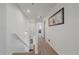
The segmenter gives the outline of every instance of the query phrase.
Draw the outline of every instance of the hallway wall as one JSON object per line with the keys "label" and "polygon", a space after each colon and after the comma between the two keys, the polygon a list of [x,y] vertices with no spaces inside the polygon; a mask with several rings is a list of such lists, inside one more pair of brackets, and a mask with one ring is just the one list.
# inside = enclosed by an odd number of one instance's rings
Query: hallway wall
{"label": "hallway wall", "polygon": [[[34,24],[29,22],[30,21],[26,18],[28,17],[24,17],[26,16],[21,12],[21,10],[17,8],[15,4],[7,4],[7,26],[6,24],[7,30],[7,41],[6,39],[7,45],[7,52],[6,50],[7,54],[11,54],[17,52],[22,52],[27,50],[28,49],[25,50],[25,47],[18,39],[14,34],[18,33],[22,34],[20,33],[27,32],[31,32],[30,28],[31,30],[34,26]],[[28,40],[29,41],[30,40],[26,39],[27,44],[29,44]]]}
{"label": "hallway wall", "polygon": [[[78,37],[79,33],[79,30],[78,32],[79,26],[77,25],[79,25],[78,21],[79,22],[78,18],[79,20],[79,15],[78,17],[79,13],[78,14],[79,10],[79,4],[56,4],[56,6],[53,6],[55,7],[51,9],[47,17],[43,19],[45,20],[43,21],[46,21],[45,30],[46,35],[45,33],[46,36],[45,36],[48,43],[60,54],[72,54],[70,55],[75,54],[79,54],[78,50],[79,52],[79,46],[78,48],[79,42],[78,44],[79,40],[78,41],[79,35]],[[64,21],[65,23],[61,25],[53,26],[48,26],[48,19],[49,17],[60,9],[62,9],[60,8],[64,7]],[[48,41],[49,39],[50,41],[51,42]]]}
{"label": "hallway wall", "polygon": [[6,52],[6,5],[5,7],[6,4],[1,3],[0,6],[0,54],[4,55]]}

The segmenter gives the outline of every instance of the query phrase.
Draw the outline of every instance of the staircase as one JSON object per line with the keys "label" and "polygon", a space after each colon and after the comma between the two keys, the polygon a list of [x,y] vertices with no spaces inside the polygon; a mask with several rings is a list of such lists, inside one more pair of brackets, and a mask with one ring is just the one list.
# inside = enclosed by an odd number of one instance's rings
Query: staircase
{"label": "staircase", "polygon": [[14,55],[35,55],[35,49],[32,50],[28,51],[30,52],[18,52],[12,54]]}
{"label": "staircase", "polygon": [[[22,34],[24,33],[14,33],[12,34],[14,38],[14,41],[12,42],[16,41],[15,44],[15,45],[12,52],[9,54],[13,53],[18,52],[29,52],[30,47],[29,46],[29,36],[27,35]],[[14,50],[14,48],[15,48],[15,49]]]}

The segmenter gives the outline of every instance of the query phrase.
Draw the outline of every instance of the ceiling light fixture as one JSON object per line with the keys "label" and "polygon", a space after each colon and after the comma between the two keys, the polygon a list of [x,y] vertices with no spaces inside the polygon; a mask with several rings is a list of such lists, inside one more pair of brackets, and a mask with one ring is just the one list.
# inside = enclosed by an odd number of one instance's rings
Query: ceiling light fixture
{"label": "ceiling light fixture", "polygon": [[32,3],[33,6],[35,3]]}
{"label": "ceiling light fixture", "polygon": [[28,13],[32,12],[28,9],[25,11]]}

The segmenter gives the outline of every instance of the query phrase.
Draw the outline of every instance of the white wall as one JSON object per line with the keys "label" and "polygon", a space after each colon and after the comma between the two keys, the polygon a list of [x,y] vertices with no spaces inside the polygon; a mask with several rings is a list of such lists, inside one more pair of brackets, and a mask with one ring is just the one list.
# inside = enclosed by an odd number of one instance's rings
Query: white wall
{"label": "white wall", "polygon": [[[15,52],[21,52],[26,51],[25,48],[25,46],[20,42],[16,36],[16,35],[13,34],[18,33],[28,32],[32,32],[31,29],[33,29],[35,25],[33,24],[35,23],[30,23],[29,21],[24,15],[18,8],[19,7],[17,7],[13,4],[7,4],[7,26],[6,24],[7,30],[7,41],[6,39],[7,45],[7,54],[11,54]],[[28,43],[28,40],[25,41]]]}
{"label": "white wall", "polygon": [[6,8],[5,4],[0,4],[0,54],[5,54],[6,52]]}
{"label": "white wall", "polygon": [[[55,7],[51,9],[47,17],[43,19],[45,20],[43,21],[46,21],[45,30],[46,36],[45,36],[48,42],[48,38],[50,40],[49,44],[60,54],[79,54],[78,50],[79,52],[79,46],[78,48],[79,42],[78,44],[79,39],[78,41],[79,35],[78,37],[79,33],[79,30],[78,32],[79,26],[77,25],[79,25],[78,21],[79,22],[78,20],[79,18],[78,14],[79,15],[78,11],[79,13],[79,4],[56,4],[56,6],[53,6]],[[64,7],[64,21],[65,23],[61,25],[53,26],[48,26],[48,19],[49,17],[60,9],[62,9],[60,8]]]}
{"label": "white wall", "polygon": [[23,47],[22,43],[18,42],[16,37],[14,37],[14,33],[19,32],[23,32],[24,30],[24,26],[25,22],[24,24],[24,18],[22,14],[19,9],[18,9],[12,4],[6,4],[7,6],[7,20],[6,24],[7,22],[6,28],[7,26],[7,38],[6,39],[7,51],[6,50],[7,54],[11,54],[17,51],[17,52],[20,51],[24,50],[24,45]]}

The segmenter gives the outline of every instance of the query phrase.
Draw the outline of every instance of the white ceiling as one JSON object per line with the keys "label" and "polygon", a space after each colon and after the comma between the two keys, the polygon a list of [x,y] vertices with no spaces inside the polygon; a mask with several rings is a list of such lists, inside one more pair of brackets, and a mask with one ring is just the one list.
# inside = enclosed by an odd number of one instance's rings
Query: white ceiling
{"label": "white ceiling", "polygon": [[[53,8],[56,4],[54,3],[19,3],[17,4],[16,4],[22,11],[26,16],[27,17],[30,19],[39,20],[43,18],[48,14],[49,10]],[[27,9],[31,10],[30,11],[30,13],[27,13]],[[41,16],[41,17],[40,18],[40,16]]]}

